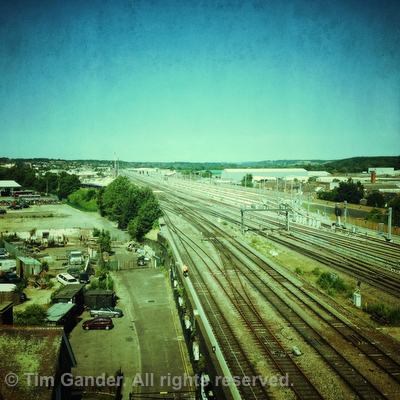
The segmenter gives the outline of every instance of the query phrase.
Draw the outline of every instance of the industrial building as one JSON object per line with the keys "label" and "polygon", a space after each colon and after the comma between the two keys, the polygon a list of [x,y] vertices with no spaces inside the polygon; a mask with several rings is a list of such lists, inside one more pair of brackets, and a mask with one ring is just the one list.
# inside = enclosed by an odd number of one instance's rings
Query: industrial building
{"label": "industrial building", "polygon": [[393,167],[380,167],[378,168],[368,168],[368,172],[370,175],[373,171],[376,175],[395,175],[396,172]]}
{"label": "industrial building", "polygon": [[254,182],[255,181],[273,180],[280,179],[284,179],[291,180],[296,179],[300,181],[307,181],[309,177],[308,171],[302,168],[295,168],[291,169],[223,169],[221,176],[221,180],[226,181],[240,182],[247,174],[252,174]]}
{"label": "industrial building", "polygon": [[21,185],[12,180],[4,180],[0,181],[0,197],[5,197],[12,196],[14,191],[19,190],[21,189]]}

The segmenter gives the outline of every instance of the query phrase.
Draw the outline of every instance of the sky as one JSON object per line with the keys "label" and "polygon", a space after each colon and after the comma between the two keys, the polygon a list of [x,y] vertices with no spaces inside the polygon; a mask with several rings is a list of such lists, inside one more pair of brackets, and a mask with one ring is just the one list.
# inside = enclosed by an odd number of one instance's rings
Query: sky
{"label": "sky", "polygon": [[0,0],[0,157],[19,158],[90,159],[142,162],[237,162],[288,159],[317,159],[330,160],[361,156],[398,156],[400,152],[400,0],[142,0]]}

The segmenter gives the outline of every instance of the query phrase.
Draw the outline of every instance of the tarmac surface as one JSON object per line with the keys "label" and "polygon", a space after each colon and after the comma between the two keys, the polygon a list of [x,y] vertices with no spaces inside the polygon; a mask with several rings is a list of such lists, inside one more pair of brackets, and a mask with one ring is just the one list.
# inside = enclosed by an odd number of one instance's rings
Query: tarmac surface
{"label": "tarmac surface", "polygon": [[138,394],[185,391],[189,389],[183,387],[185,374],[190,376],[191,371],[187,361],[185,346],[171,290],[164,275],[160,271],[153,268],[145,268],[132,270],[115,272],[113,276],[116,284],[116,292],[119,298],[116,308],[122,309],[124,313],[123,318],[113,318],[114,328],[109,331],[84,331],[81,326],[83,321],[91,318],[87,311],[82,314],[82,319],[71,333],[70,340],[78,365],[71,371],[75,377],[100,376],[114,376],[119,367],[124,375],[123,392],[124,398],[129,398],[129,393]]}

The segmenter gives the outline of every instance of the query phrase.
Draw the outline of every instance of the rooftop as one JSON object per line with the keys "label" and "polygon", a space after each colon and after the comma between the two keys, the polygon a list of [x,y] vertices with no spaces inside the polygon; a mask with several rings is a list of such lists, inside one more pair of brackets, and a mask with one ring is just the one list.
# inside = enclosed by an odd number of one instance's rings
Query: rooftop
{"label": "rooftop", "polygon": [[12,180],[0,180],[0,188],[19,188],[22,186]]}
{"label": "rooftop", "polygon": [[52,398],[53,388],[49,387],[45,384],[42,386],[35,384],[35,374],[40,377],[55,377],[61,348],[63,341],[66,343],[70,356],[73,365],[77,365],[67,338],[62,327],[36,326],[6,326],[4,325],[0,327],[0,374],[4,377],[11,372],[20,378],[17,385],[13,386],[8,386],[2,378],[0,381],[0,388],[1,398],[17,400],[44,400]]}
{"label": "rooftop", "polygon": [[75,304],[71,303],[57,303],[53,305],[47,310],[47,321],[52,322],[57,322],[68,312],[76,306]]}
{"label": "rooftop", "polygon": [[84,289],[85,284],[69,284],[65,286],[52,298],[56,299],[63,298],[71,298],[77,294],[83,287]]}

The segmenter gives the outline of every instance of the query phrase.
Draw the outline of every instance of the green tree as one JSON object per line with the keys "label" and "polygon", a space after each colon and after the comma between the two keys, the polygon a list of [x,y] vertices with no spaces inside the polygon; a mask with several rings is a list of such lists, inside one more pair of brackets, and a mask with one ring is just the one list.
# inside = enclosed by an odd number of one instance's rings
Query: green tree
{"label": "green tree", "polygon": [[329,201],[335,201],[336,193],[335,191],[321,191],[319,192],[318,193],[318,199]]}
{"label": "green tree", "polygon": [[382,208],[385,207],[385,201],[383,196],[380,192],[376,191],[377,192],[372,192],[367,198],[367,206],[374,207]]}
{"label": "green tree", "polygon": [[251,173],[250,174],[246,174],[242,179],[241,182],[241,186],[252,187],[253,187],[253,185],[252,180],[253,182],[253,177]]}
{"label": "green tree", "polygon": [[338,187],[333,190],[329,192],[325,191],[318,193],[318,198],[322,200],[332,201],[337,202],[342,202],[346,201],[352,204],[360,204],[360,200],[364,197],[364,190],[363,186],[360,182],[354,183],[350,178],[347,182],[340,182]]}
{"label": "green tree", "polygon": [[49,265],[48,261],[44,260],[42,261],[41,262],[41,271],[48,272],[49,270]]}
{"label": "green tree", "polygon": [[386,218],[384,218],[381,212],[378,208],[375,208],[365,215],[365,220],[376,222],[382,222],[386,223]]}
{"label": "green tree", "polygon": [[398,195],[388,203],[388,207],[392,208],[392,222],[394,226],[400,226],[400,195]]}
{"label": "green tree", "polygon": [[336,194],[335,199],[336,202],[341,202],[346,201],[352,204],[360,204],[360,200],[364,198],[364,190],[363,186],[360,182],[354,183],[351,178],[347,182],[339,182],[339,186],[336,190]]}
{"label": "green tree", "polygon": [[98,237],[98,242],[100,249],[101,253],[106,252],[110,252],[112,248],[112,244],[110,232],[107,230],[102,229]]}
{"label": "green tree", "polygon": [[158,201],[156,197],[151,197],[153,198],[148,199],[146,203],[141,207],[137,217],[130,221],[128,225],[128,232],[132,238],[135,238],[139,241],[141,241],[146,233],[148,233],[152,228],[154,223],[158,218],[162,216],[162,211],[159,205]]}
{"label": "green tree", "polygon": [[67,199],[69,195],[81,188],[81,183],[77,175],[70,175],[66,172],[64,171],[59,174],[59,189],[57,190],[57,194],[60,200],[63,199]]}
{"label": "green tree", "polygon": [[204,178],[208,178],[212,177],[212,172],[208,170],[203,172],[202,173],[202,177]]}
{"label": "green tree", "polygon": [[110,220],[118,222],[118,226],[121,228],[125,228],[126,213],[129,212],[126,207],[129,207],[129,199],[131,199],[132,195],[131,191],[134,185],[127,177],[119,176],[111,183],[101,193],[98,200],[101,201],[100,209],[103,214],[108,216]]}
{"label": "green tree", "polygon": [[33,325],[45,325],[45,319],[47,315],[47,311],[45,307],[37,304],[33,304],[26,307],[25,311],[14,311],[14,325],[22,325],[26,326]]}

